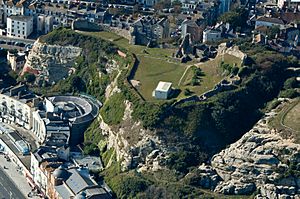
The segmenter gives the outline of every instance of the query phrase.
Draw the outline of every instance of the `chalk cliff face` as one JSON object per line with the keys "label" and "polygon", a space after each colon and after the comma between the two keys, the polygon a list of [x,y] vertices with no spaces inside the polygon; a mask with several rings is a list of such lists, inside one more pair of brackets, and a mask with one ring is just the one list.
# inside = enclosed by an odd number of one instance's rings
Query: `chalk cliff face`
{"label": "chalk cliff face", "polygon": [[101,122],[100,127],[103,134],[107,136],[107,143],[108,149],[113,148],[116,153],[117,159],[121,164],[122,170],[138,169],[140,171],[146,171],[144,170],[154,171],[160,169],[162,165],[167,153],[163,143],[159,139],[155,134],[155,133],[145,129],[142,126],[139,122],[134,122],[131,116],[132,110],[130,102],[126,101],[124,102],[126,106],[124,115],[123,120],[118,127],[113,127],[108,125],[103,121]]}
{"label": "chalk cliff face", "polygon": [[50,45],[40,42],[38,39],[34,44],[32,49],[30,52],[24,68],[23,72],[31,72],[35,73],[38,77],[51,83],[59,80],[66,77],[70,73],[72,72],[75,61],[76,58],[81,55],[82,49],[78,47],[68,46]]}
{"label": "chalk cliff face", "polygon": [[[280,132],[274,129],[270,129],[268,122],[276,113],[271,111],[261,120],[256,124],[254,128],[245,134],[241,139],[234,143],[224,150],[214,156],[211,161],[211,166],[206,167],[206,171],[202,173],[202,179],[206,180],[200,185],[204,186],[213,182],[213,186],[207,186],[216,192],[227,194],[253,194],[256,190],[259,194],[255,197],[260,198],[276,199],[279,198],[300,198],[300,144],[294,143],[292,139],[287,139],[282,137]],[[204,171],[203,166],[198,167],[200,171]],[[220,177],[218,182],[216,182],[216,174]]]}

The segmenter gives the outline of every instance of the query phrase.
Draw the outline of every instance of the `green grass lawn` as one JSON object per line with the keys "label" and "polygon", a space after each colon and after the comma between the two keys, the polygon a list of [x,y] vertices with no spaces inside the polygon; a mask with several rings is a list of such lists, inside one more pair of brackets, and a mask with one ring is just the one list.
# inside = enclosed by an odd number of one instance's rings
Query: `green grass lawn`
{"label": "green grass lawn", "polygon": [[[286,104],[278,110],[278,115],[275,116],[269,123],[270,126],[277,129],[277,130],[282,131],[284,136],[290,137],[291,135],[295,135],[292,137],[295,137],[297,143],[300,143],[300,126],[299,122],[300,118],[299,119],[300,105],[300,98],[298,98],[289,103]],[[288,128],[284,127],[287,126]]]}
{"label": "green grass lawn", "polygon": [[[200,78],[200,84],[195,86],[190,85],[191,80],[193,76],[193,72],[191,68],[188,70],[182,79],[181,83],[180,83],[179,87],[182,91],[185,89],[188,89],[197,95],[200,95],[214,88],[214,86],[224,78],[223,71],[220,67],[221,62],[223,61],[226,63],[233,64],[235,63],[239,68],[241,64],[241,60],[239,58],[229,55],[225,55],[224,58],[220,56],[215,58],[214,60],[210,60],[206,62],[197,64],[195,65],[200,68],[204,74],[205,75]],[[182,92],[179,97],[180,98],[185,98],[184,93]]]}
{"label": "green grass lawn", "polygon": [[140,64],[136,72],[134,79],[140,81],[140,85],[138,89],[138,91],[142,94],[144,98],[150,101],[155,99],[152,96],[152,92],[156,87],[159,81],[161,81],[172,82],[174,87],[177,87],[179,80],[181,77],[186,68],[186,66],[180,64],[168,63],[168,62],[149,57],[141,56],[139,56],[140,62]]}
{"label": "green grass lawn", "polygon": [[[235,56],[226,55],[203,63],[195,64],[195,62],[189,62],[185,64],[179,62],[173,59],[172,56],[176,51],[176,49],[146,48],[148,47],[137,45],[130,45],[128,40],[114,33],[102,31],[103,32],[82,32],[80,33],[98,37],[108,40],[136,55],[140,62],[137,70],[134,79],[139,81],[140,83],[138,90],[146,100],[155,101],[155,100],[152,96],[152,92],[156,87],[159,81],[163,81],[172,82],[174,88],[182,90],[177,99],[185,98],[183,90],[188,89],[198,96],[211,89],[225,77],[221,68],[220,69],[220,64],[223,60],[225,63],[241,65],[241,60]],[[201,77],[200,85],[194,86],[189,85],[193,74],[192,70],[188,69],[185,75],[184,74],[185,70],[192,64],[198,65],[201,68],[205,75]],[[180,81],[181,77],[183,81]]]}
{"label": "green grass lawn", "polygon": [[282,121],[284,125],[288,127],[293,130],[294,138],[295,136],[296,143],[300,143],[300,106],[300,98],[297,99],[297,100],[288,107],[288,110],[283,117]]}
{"label": "green grass lawn", "polygon": [[283,120],[284,125],[285,125],[291,128],[296,131],[300,132],[300,99],[299,99],[297,104],[286,114]]}
{"label": "green grass lawn", "polygon": [[[147,48],[146,46],[136,45],[130,45],[128,40],[114,33],[110,32],[103,31],[99,32],[86,32],[80,31],[80,33],[87,35],[99,37],[103,39],[111,41],[117,45],[131,52],[136,54],[138,57],[141,53],[141,55],[146,55],[161,58],[165,58],[169,56],[173,56],[171,55],[176,52],[176,49],[171,49],[151,48]],[[147,53],[144,52],[145,48]]]}

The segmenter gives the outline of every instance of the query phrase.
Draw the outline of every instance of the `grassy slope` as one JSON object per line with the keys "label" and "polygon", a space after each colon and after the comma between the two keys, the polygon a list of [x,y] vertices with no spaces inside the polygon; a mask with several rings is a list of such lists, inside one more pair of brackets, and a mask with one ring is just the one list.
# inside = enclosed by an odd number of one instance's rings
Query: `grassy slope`
{"label": "grassy slope", "polygon": [[282,123],[286,126],[289,127],[292,132],[293,133],[296,140],[296,143],[300,143],[300,113],[300,98],[297,98],[292,104],[288,106],[287,111],[286,113],[285,111],[282,119]]}
{"label": "grassy slope", "polygon": [[[134,79],[140,81],[140,86],[138,89],[144,98],[149,101],[157,101],[152,96],[152,92],[156,87],[159,81],[165,81],[172,82],[174,87],[183,90],[187,88],[196,94],[199,95],[211,89],[220,81],[225,77],[222,75],[222,71],[219,67],[223,57],[218,57],[214,60],[208,61],[199,65],[199,66],[205,74],[199,86],[193,86],[182,84],[178,85],[181,77],[183,76],[184,72],[193,62],[185,64],[176,61],[172,58],[172,54],[176,52],[176,49],[148,48],[144,46],[134,45],[129,45],[127,40],[113,33],[105,32],[83,32],[81,33],[99,37],[113,42],[117,45],[133,53],[135,53],[140,62],[139,66],[136,72]],[[240,63],[240,59],[236,57],[228,55],[224,55],[224,62],[231,64],[236,63],[239,67]],[[188,70],[183,78],[188,82],[191,77],[191,71]],[[185,98],[182,91],[178,98]]]}
{"label": "grassy slope", "polygon": [[[221,63],[223,58],[219,56],[212,60],[207,61],[207,62],[196,64],[201,69],[205,75],[201,77],[200,81],[200,85],[194,86],[189,85],[193,76],[193,72],[191,68],[187,71],[182,80],[180,85],[179,86],[181,90],[183,90],[187,88],[195,94],[200,95],[209,90],[213,89],[214,86],[224,78],[223,72],[220,66]],[[239,63],[241,62],[239,58],[229,55],[225,55],[224,58],[224,62],[233,65],[235,62],[238,66],[242,65]],[[180,98],[184,97],[183,93],[181,93]]]}
{"label": "grassy slope", "polygon": [[300,130],[300,113],[299,115],[300,111],[300,98],[299,100],[298,98],[297,103],[285,116],[283,120],[283,123],[287,126],[293,129],[294,130],[299,132]]}
{"label": "grassy slope", "polygon": [[[278,109],[278,115],[273,118],[269,123],[271,127],[275,128],[282,131],[290,138],[291,134],[295,135],[296,141],[298,143],[300,143],[299,123],[299,110],[300,98],[298,98],[289,103]],[[285,125],[289,128],[287,128],[282,125]]]}
{"label": "grassy slope", "polygon": [[138,89],[141,94],[142,92],[142,94],[144,98],[150,101],[155,99],[152,96],[152,92],[156,87],[159,81],[173,82],[173,86],[177,87],[180,78],[185,70],[185,67],[181,65],[177,65],[172,63],[164,62],[163,61],[147,57],[142,57],[140,60],[140,64],[138,69],[136,72],[135,76],[135,80],[136,80],[140,81],[141,85]]}

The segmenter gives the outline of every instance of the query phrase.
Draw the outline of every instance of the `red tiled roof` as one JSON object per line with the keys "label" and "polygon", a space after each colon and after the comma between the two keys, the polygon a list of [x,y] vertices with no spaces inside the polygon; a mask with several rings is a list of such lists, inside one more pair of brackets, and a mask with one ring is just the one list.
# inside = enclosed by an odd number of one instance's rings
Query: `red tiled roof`
{"label": "red tiled roof", "polygon": [[284,24],[283,20],[282,20],[278,18],[273,17],[269,17],[261,16],[263,17],[259,17],[257,20],[257,21],[261,21],[273,23],[280,24],[284,25]]}
{"label": "red tiled roof", "polygon": [[288,24],[294,21],[300,21],[300,14],[298,11],[297,13],[291,12],[284,12],[286,13],[282,13],[280,16],[283,21]]}
{"label": "red tiled roof", "polygon": [[31,68],[25,65],[22,72],[22,76],[25,72],[31,73],[35,75],[39,75],[40,72],[37,70]]}

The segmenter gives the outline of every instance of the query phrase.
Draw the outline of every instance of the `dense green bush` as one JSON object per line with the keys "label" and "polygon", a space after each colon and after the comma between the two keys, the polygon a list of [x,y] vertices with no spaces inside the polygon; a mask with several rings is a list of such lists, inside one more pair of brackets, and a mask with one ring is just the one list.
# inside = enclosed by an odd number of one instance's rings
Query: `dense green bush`
{"label": "dense green bush", "polygon": [[229,23],[235,30],[238,26],[240,28],[238,29],[244,28],[248,25],[247,24],[246,22],[248,18],[248,13],[246,9],[243,7],[241,7],[234,10],[227,12],[220,16],[218,20],[224,23]]}
{"label": "dense green bush", "polygon": [[92,143],[92,142],[96,144],[97,146],[100,141],[105,139],[103,135],[102,134],[100,127],[100,125],[97,119],[96,118],[93,122],[85,132],[84,135],[84,141],[88,143]]}
{"label": "dense green bush", "polygon": [[299,96],[299,94],[296,89],[290,89],[286,90],[282,90],[279,95],[279,97],[284,98],[291,98],[291,99]]}
{"label": "dense green bush", "polygon": [[76,73],[63,80],[59,81],[57,84],[50,89],[47,90],[47,93],[76,93],[85,92],[93,96],[99,100],[103,102],[105,99],[104,95],[105,89],[111,80],[110,75],[106,73],[105,66],[108,60],[114,59],[118,59],[119,57],[116,52],[118,48],[112,43],[98,38],[77,33],[71,30],[64,28],[60,28],[53,31],[47,35],[41,37],[39,41],[49,44],[64,45],[70,45],[82,48],[82,55],[76,59],[75,69]]}
{"label": "dense green bush", "polygon": [[85,143],[84,148],[84,154],[87,155],[92,155],[99,156],[100,152],[96,144],[94,143]]}
{"label": "dense green bush", "polygon": [[283,88],[285,89],[289,89],[296,88],[300,86],[298,81],[297,81],[296,77],[293,77],[289,78],[285,81],[284,86]]}
{"label": "dense green bush", "polygon": [[103,119],[107,124],[114,125],[118,124],[121,122],[124,115],[125,107],[125,103],[124,101],[125,99],[122,93],[114,93],[109,99],[109,100],[104,103],[104,105],[100,111]]}
{"label": "dense green bush", "polygon": [[118,196],[116,197],[122,199],[134,198],[139,193],[145,191],[150,184],[149,180],[148,182],[147,180],[135,175],[129,175],[123,174],[125,175],[118,175],[112,178],[110,182],[110,183],[111,188],[116,192],[114,193]]}
{"label": "dense green bush", "polygon": [[22,79],[23,81],[29,83],[33,83],[35,80],[35,75],[30,73],[27,73],[27,72],[23,74]]}

